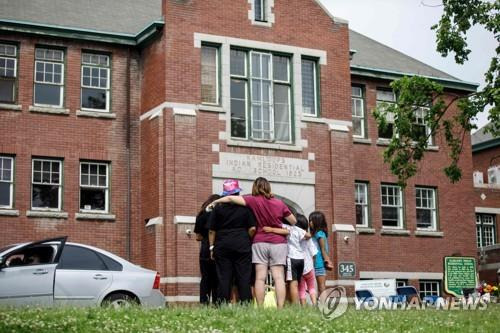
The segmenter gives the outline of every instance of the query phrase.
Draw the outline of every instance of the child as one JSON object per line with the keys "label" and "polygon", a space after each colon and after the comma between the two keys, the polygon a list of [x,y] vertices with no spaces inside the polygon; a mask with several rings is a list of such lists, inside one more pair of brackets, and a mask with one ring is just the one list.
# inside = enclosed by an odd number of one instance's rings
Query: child
{"label": "child", "polygon": [[309,216],[310,229],[313,236],[313,240],[317,248],[318,252],[316,256],[314,264],[315,272],[318,288],[318,296],[325,290],[326,276],[326,269],[331,270],[333,268],[328,255],[328,230],[325,215],[319,211],[314,211]]}
{"label": "child", "polygon": [[[315,258],[318,251],[312,239],[308,239],[300,242],[305,255],[304,262],[304,268],[302,277],[299,283],[299,295],[301,305],[306,305],[306,287],[310,297],[311,301],[313,305],[316,305],[317,298],[316,297],[314,263]],[[296,226],[308,232],[308,220],[304,215],[298,214],[297,217],[297,222]]]}
{"label": "child", "polygon": [[304,267],[304,262],[305,254],[301,243],[306,240],[311,238],[311,235],[304,230],[295,226],[283,224],[281,228],[264,227],[263,232],[270,232],[283,235],[288,235],[287,239],[288,249],[286,276],[286,282],[290,281],[289,286],[290,302],[293,304],[299,304],[299,295],[298,286],[302,276]]}

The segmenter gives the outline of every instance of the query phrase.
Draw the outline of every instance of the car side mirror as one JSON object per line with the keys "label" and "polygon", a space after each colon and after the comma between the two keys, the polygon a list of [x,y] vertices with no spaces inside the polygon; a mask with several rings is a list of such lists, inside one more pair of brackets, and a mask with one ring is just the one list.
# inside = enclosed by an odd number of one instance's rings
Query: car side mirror
{"label": "car side mirror", "polygon": [[4,257],[0,257],[0,270],[5,267],[5,261]]}

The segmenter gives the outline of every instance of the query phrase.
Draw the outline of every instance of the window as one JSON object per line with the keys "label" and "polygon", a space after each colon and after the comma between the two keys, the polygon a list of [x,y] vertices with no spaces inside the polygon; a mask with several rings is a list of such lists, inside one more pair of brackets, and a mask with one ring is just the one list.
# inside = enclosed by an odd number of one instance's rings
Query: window
{"label": "window", "polygon": [[32,209],[61,210],[62,196],[62,185],[61,181],[62,177],[62,161],[43,159],[32,159]]}
{"label": "window", "polygon": [[101,212],[109,212],[109,165],[105,163],[81,162],[80,165],[80,211]]}
{"label": "window", "polygon": [[397,279],[396,282],[396,287],[404,287],[408,285],[408,280],[404,279]]}
{"label": "window", "polygon": [[14,167],[14,160],[12,157],[0,156],[0,208],[13,208],[13,189]]}
{"label": "window", "polygon": [[314,116],[318,116],[318,89],[317,84],[318,80],[317,75],[317,62],[313,60],[306,59],[302,59],[302,88],[303,110],[303,114],[308,115]]}
{"label": "window", "polygon": [[81,108],[83,109],[95,111],[109,111],[110,97],[110,57],[106,55],[87,53],[82,53],[81,98]]}
{"label": "window", "polygon": [[16,98],[16,89],[17,67],[17,48],[15,45],[5,44],[0,44],[0,102],[14,103]]}
{"label": "window", "polygon": [[35,74],[34,97],[34,102],[36,105],[60,107],[63,107],[64,83],[64,53],[62,50],[58,50],[42,48],[36,48],[35,53]]}
{"label": "window", "polygon": [[362,227],[368,227],[368,183],[356,182],[355,185],[355,198],[356,220],[356,225]]}
{"label": "window", "polygon": [[495,216],[490,214],[476,214],[476,229],[477,243],[477,247],[483,247],[496,244],[496,229]]}
{"label": "window", "polygon": [[[385,109],[391,104],[395,104],[396,100],[396,96],[395,96],[394,92],[386,90],[377,90],[377,107]],[[394,132],[394,117],[393,113],[386,113],[386,118],[387,124],[386,128],[378,128],[378,134],[379,138],[392,139]]]}
{"label": "window", "polygon": [[[292,139],[291,134],[291,98],[290,61],[289,57],[253,51],[231,50],[231,62],[230,66],[231,78],[231,136],[235,138],[250,139],[258,141],[279,142],[290,143]],[[247,65],[248,57],[250,57],[250,73],[247,73]]]}
{"label": "window", "polygon": [[383,227],[402,228],[403,226],[403,204],[402,192],[400,187],[396,185],[381,185],[382,211],[382,223]]}
{"label": "window", "polygon": [[255,21],[266,22],[267,22],[266,11],[266,0],[254,0],[254,12],[255,16],[254,17]]}
{"label": "window", "polygon": [[440,296],[440,281],[420,281],[419,284],[419,294],[421,299],[422,299],[427,296]]}
{"label": "window", "polygon": [[418,229],[435,230],[437,229],[436,220],[437,220],[436,207],[436,190],[431,188],[416,187],[416,205],[417,227]]}
{"label": "window", "polygon": [[201,49],[201,91],[202,103],[211,104],[219,104],[219,73],[218,58],[219,48],[212,46],[207,46],[203,45]]}
{"label": "window", "polygon": [[103,260],[99,256],[96,252],[89,249],[77,246],[66,245],[63,250],[57,269],[76,270],[101,270],[103,271],[108,269]]}
{"label": "window", "polygon": [[352,114],[353,130],[353,137],[364,138],[366,137],[365,130],[365,120],[364,103],[364,99],[363,90],[361,87],[357,87],[353,86],[351,89]]}
{"label": "window", "polygon": [[425,118],[427,114],[428,108],[424,107],[417,107],[414,113],[415,117],[412,130],[414,135],[413,140],[418,142],[422,138],[426,139],[429,145],[433,144],[432,136],[430,135],[431,131],[430,127],[428,126]]}

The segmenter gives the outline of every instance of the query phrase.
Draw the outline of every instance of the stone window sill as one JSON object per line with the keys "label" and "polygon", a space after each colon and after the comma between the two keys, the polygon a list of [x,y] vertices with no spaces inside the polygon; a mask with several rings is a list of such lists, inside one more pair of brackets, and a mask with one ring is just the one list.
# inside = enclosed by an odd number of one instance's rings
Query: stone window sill
{"label": "stone window sill", "polygon": [[201,111],[213,112],[220,113],[225,113],[223,107],[217,105],[213,105],[201,104],[197,106],[197,109]]}
{"label": "stone window sill", "polygon": [[403,236],[410,236],[410,232],[409,230],[399,229],[382,229],[380,232],[381,235],[386,235]]}
{"label": "stone window sill", "polygon": [[357,227],[356,230],[358,234],[375,234],[375,230],[374,228],[362,227]]}
{"label": "stone window sill", "polygon": [[96,213],[76,213],[74,217],[78,220],[91,220],[108,221],[112,222],[115,221],[116,217],[114,214]]}
{"label": "stone window sill", "polygon": [[60,115],[69,115],[69,109],[53,107],[47,107],[33,106],[29,106],[29,110],[30,112],[43,113],[53,114]]}
{"label": "stone window sill", "polygon": [[0,216],[10,216],[15,217],[19,216],[19,212],[18,210],[10,209],[0,209]]}
{"label": "stone window sill", "polygon": [[383,139],[379,138],[378,140],[377,138],[376,144],[380,146],[388,146],[390,143],[390,139]]}
{"label": "stone window sill", "polygon": [[415,232],[415,236],[424,237],[436,237],[441,238],[444,236],[443,232],[435,231],[420,230],[416,230]]}
{"label": "stone window sill", "polygon": [[251,141],[244,141],[232,140],[232,139],[227,141],[227,145],[230,146],[236,146],[256,148],[274,149],[278,150],[301,151],[303,150],[303,148],[299,146],[289,145],[286,144],[270,143]]}
{"label": "stone window sill", "polygon": [[303,122],[307,122],[318,123],[327,124],[327,123],[326,119],[317,117],[318,116],[310,115],[304,115],[301,117],[301,121]]}
{"label": "stone window sill", "polygon": [[104,112],[95,111],[77,110],[76,113],[77,116],[84,117],[99,118],[112,119],[116,119],[116,113]]}
{"label": "stone window sill", "polygon": [[367,144],[369,145],[372,144],[372,140],[367,138],[363,138],[353,137],[353,141],[354,143]]}
{"label": "stone window sill", "polygon": [[8,104],[4,103],[0,103],[0,110],[11,111],[22,111],[22,105]]}
{"label": "stone window sill", "polygon": [[66,219],[68,218],[68,214],[67,212],[59,211],[45,211],[29,210],[25,213],[27,217],[42,218],[51,218],[62,219]]}

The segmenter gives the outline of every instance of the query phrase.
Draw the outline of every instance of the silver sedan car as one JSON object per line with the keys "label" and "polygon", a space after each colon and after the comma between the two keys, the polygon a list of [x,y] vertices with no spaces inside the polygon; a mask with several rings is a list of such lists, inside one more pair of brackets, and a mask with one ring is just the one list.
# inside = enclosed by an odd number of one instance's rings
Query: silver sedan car
{"label": "silver sedan car", "polygon": [[150,307],[165,307],[165,297],[160,291],[160,276],[157,272],[145,269],[131,263],[109,252],[87,245],[66,242],[67,236],[28,243],[12,245],[0,249],[0,305],[16,306],[21,305],[54,306],[93,306],[106,305],[120,307],[135,304]]}

